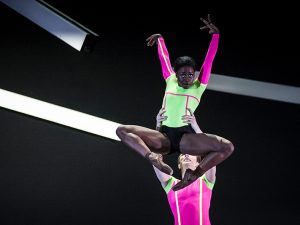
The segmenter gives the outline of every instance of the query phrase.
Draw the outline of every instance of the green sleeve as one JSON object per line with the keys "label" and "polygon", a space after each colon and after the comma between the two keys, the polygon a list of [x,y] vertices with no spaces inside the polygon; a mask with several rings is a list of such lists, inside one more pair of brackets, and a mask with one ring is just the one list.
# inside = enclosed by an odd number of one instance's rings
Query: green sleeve
{"label": "green sleeve", "polygon": [[214,183],[209,181],[205,175],[204,174],[203,179],[208,188],[212,190],[214,186],[215,182]]}
{"label": "green sleeve", "polygon": [[171,176],[167,184],[164,189],[167,194],[169,194],[167,193],[171,190],[173,182],[175,181],[175,178],[172,176]]}

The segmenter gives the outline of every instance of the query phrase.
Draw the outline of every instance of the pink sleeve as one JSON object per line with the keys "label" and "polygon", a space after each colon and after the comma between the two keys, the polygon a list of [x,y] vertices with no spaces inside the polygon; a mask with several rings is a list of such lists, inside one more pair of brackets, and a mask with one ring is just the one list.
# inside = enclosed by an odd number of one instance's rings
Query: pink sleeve
{"label": "pink sleeve", "polygon": [[211,72],[212,64],[218,48],[219,36],[219,34],[214,34],[213,33],[211,42],[203,64],[200,70],[200,73],[198,78],[199,82],[203,84],[207,84],[209,80]]}
{"label": "pink sleeve", "polygon": [[167,79],[170,75],[175,73],[172,68],[171,65],[169,57],[169,54],[167,49],[163,38],[161,36],[158,40],[157,45],[158,49],[158,53],[161,64],[162,70],[162,72],[164,79]]}

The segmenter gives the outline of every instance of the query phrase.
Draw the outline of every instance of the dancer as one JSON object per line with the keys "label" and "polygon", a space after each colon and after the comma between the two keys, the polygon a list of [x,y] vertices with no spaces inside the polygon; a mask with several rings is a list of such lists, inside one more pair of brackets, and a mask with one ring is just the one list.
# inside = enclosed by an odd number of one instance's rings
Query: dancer
{"label": "dancer", "polygon": [[[174,177],[162,172],[153,166],[157,177],[159,180],[167,195],[168,201],[174,217],[174,224],[177,225],[181,224],[182,225],[210,225],[209,212],[211,198],[215,181],[216,167],[208,170],[202,177],[198,178],[190,185],[176,192],[171,188],[180,181]],[[178,158],[178,167],[180,170],[182,179],[187,177],[192,176],[192,171],[195,170],[201,161],[201,156],[193,156],[186,154],[180,154]],[[186,122],[190,124],[196,133],[202,133],[198,125],[194,116],[190,116]],[[157,117],[158,126],[166,117],[161,114],[164,111],[160,111]],[[160,153],[156,155],[162,160],[162,156]],[[190,174],[187,176],[184,174]]]}
{"label": "dancer", "polygon": [[[196,109],[199,104],[201,96],[203,93],[209,80],[212,64],[217,51],[219,38],[219,30],[211,21],[209,14],[207,20],[200,18],[205,25],[200,30],[208,29],[212,37],[209,48],[197,79],[195,75],[196,66],[194,61],[191,57],[185,56],[177,58],[174,63],[174,72],[171,66],[169,59],[169,55],[163,37],[159,34],[151,35],[147,40],[147,46],[153,46],[156,42],[162,69],[162,73],[166,83],[166,89],[164,98],[162,103],[166,119],[162,124],[161,131],[159,131],[135,125],[122,125],[117,128],[116,133],[122,142],[146,158],[156,167],[163,172],[168,174],[172,174],[172,169],[157,157],[153,157],[153,153],[168,154],[178,151],[182,153],[197,156],[201,156],[202,159],[198,166],[193,172],[195,173],[194,180],[201,176],[207,171],[220,163],[230,156],[234,149],[233,145],[230,141],[218,136],[201,133],[196,134],[189,124],[181,118],[189,118]],[[178,190],[190,184],[193,180],[184,179],[173,187],[173,190]],[[191,107],[191,112],[187,109]]]}
{"label": "dancer", "polygon": [[[206,225],[210,225],[209,211],[212,194],[213,189],[215,181],[216,167],[214,167],[205,172],[205,174],[200,177],[195,179],[191,184],[177,191],[171,190],[180,180],[179,180],[172,176],[164,173],[159,170],[153,166],[157,177],[159,180],[167,195],[168,201],[172,212],[174,217],[174,225],[194,225],[199,224]],[[201,156],[194,156],[186,154],[180,154],[178,158],[178,168],[180,168],[182,180],[189,171],[193,171],[198,166],[201,161]],[[162,155],[158,155],[160,158],[162,161]]]}

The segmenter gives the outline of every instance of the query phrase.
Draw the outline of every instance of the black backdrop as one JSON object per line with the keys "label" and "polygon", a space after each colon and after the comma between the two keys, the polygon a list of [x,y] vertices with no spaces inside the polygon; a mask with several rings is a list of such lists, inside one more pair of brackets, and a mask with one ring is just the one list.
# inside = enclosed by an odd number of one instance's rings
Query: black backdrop
{"label": "black backdrop", "polygon": [[[211,11],[213,20],[221,31],[220,46],[213,67],[214,73],[263,81],[300,86],[299,73],[297,65],[298,37],[294,26],[296,15],[283,8],[278,11],[265,11],[247,4],[239,5],[240,10],[204,7],[199,10],[194,7],[187,8],[175,4],[180,10],[172,10],[153,3],[138,4],[136,9],[122,10],[122,4],[117,7],[94,7],[91,0],[70,5],[70,1],[49,1],[76,20],[98,33],[101,37],[92,53],[78,52],[0,3],[1,29],[0,58],[0,88],[125,124],[136,124],[154,128],[156,114],[160,107],[164,89],[164,82],[160,75],[160,67],[155,48],[147,48],[144,41],[151,33],[163,33],[172,59],[182,55],[190,55],[201,63],[205,55],[210,38],[206,31],[199,31],[200,17]],[[123,144],[73,129],[0,108],[0,224],[7,224],[151,224],[172,224],[173,220],[166,197],[149,164]],[[299,190],[298,165],[300,109],[298,105],[206,90],[196,114],[199,123],[204,131],[226,137],[234,143],[236,149],[233,155],[218,167],[216,184],[211,205],[211,224],[233,225],[238,224],[297,224],[299,220]],[[177,154],[166,157],[167,162],[175,168]]]}

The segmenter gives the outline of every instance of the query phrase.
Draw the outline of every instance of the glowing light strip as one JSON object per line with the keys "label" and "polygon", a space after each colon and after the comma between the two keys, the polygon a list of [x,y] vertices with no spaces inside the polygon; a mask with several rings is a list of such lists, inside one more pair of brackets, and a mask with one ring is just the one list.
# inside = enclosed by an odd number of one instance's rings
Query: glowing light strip
{"label": "glowing light strip", "polygon": [[116,129],[121,124],[104,119],[77,111],[73,110],[49,103],[38,100],[18,94],[13,93],[2,89],[0,89],[0,106],[5,108],[29,115],[60,124],[80,130],[101,136],[115,140],[120,141],[120,140],[116,134]]}
{"label": "glowing light strip", "polygon": [[[77,111],[66,108],[17,94],[1,89],[0,90],[0,107],[2,107],[19,112],[33,116],[70,127],[98,135],[115,140],[120,141],[115,132],[117,127],[121,124]],[[300,88],[286,85],[282,85],[258,81],[254,81],[240,78],[235,78],[216,74],[212,74],[209,84],[207,88],[212,90],[255,97],[263,98],[271,100],[282,101],[290,103],[300,104]]]}
{"label": "glowing light strip", "polygon": [[209,82],[207,88],[211,90],[229,93],[266,99],[271,100],[280,101],[289,103],[300,104],[300,88],[292,86],[272,83],[252,80],[221,75],[216,74],[212,74]]}
{"label": "glowing light strip", "polygon": [[[86,47],[93,47],[87,45],[93,45],[92,40],[96,37],[98,37],[98,35],[62,13],[58,10],[43,1],[39,2],[35,0],[0,0],[2,2],[14,10],[33,22],[49,32],[71,46],[79,51],[80,51]],[[89,39],[91,43],[87,43]]]}

